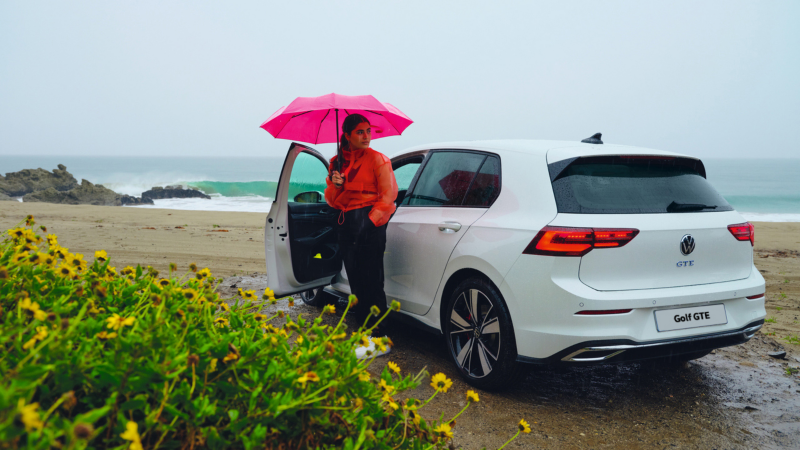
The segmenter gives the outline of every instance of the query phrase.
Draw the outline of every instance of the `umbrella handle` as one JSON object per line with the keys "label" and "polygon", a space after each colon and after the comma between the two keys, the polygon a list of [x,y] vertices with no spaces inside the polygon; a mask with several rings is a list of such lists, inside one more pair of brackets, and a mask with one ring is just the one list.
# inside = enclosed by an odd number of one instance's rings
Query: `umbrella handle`
{"label": "umbrella handle", "polygon": [[336,136],[337,148],[337,159],[336,164],[337,170],[341,175],[342,169],[342,160],[343,156],[340,144],[340,140],[338,122],[338,108],[336,108],[335,111]]}

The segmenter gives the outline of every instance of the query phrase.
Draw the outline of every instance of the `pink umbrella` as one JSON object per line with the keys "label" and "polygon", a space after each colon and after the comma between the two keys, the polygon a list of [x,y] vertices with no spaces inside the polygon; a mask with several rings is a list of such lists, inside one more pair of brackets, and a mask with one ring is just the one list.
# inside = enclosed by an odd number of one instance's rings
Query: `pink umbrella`
{"label": "pink umbrella", "polygon": [[276,138],[295,140],[315,144],[336,142],[339,166],[342,159],[339,147],[339,130],[345,118],[351,114],[361,114],[369,120],[373,130],[372,139],[400,135],[413,121],[391,104],[380,102],[371,95],[355,96],[348,96],[333,93],[317,97],[299,97],[287,106],[281,108],[260,126]]}

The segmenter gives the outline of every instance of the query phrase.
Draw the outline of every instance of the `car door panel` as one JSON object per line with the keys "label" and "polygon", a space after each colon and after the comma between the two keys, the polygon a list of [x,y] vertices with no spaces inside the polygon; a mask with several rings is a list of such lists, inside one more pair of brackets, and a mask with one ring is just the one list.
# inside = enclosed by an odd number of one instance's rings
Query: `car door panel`
{"label": "car door panel", "polygon": [[335,229],[336,211],[325,203],[302,203],[298,201],[310,196],[297,196],[304,190],[323,190],[328,164],[324,157],[314,149],[301,144],[292,143],[287,154],[279,180],[275,198],[265,223],[265,255],[269,285],[279,297],[330,284],[331,280],[341,269],[342,265],[337,243]]}

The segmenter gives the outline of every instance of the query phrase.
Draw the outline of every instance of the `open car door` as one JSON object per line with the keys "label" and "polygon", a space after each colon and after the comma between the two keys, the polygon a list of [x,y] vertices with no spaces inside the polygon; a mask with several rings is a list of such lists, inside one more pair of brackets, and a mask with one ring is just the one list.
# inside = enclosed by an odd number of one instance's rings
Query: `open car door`
{"label": "open car door", "polygon": [[279,296],[293,294],[329,284],[342,268],[342,261],[337,242],[335,226],[338,211],[326,204],[324,197],[325,181],[328,171],[328,163],[318,151],[302,144],[292,143],[287,154],[280,176],[274,201],[267,217],[265,228],[265,251],[268,285]]}

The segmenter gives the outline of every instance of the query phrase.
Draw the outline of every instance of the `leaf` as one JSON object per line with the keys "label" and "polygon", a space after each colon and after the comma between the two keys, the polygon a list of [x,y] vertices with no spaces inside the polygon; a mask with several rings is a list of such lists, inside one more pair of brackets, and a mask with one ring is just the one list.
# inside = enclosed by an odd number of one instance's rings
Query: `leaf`
{"label": "leaf", "polygon": [[86,413],[77,416],[73,422],[76,423],[82,422],[92,424],[99,419],[107,415],[109,410],[111,409],[111,405],[95,409],[94,409]]}
{"label": "leaf", "polygon": [[239,416],[239,414],[238,410],[234,409],[230,409],[232,410],[228,410],[228,414],[232,422],[237,420]]}

